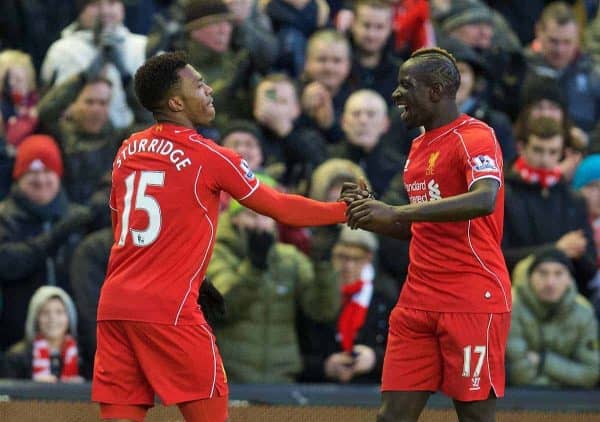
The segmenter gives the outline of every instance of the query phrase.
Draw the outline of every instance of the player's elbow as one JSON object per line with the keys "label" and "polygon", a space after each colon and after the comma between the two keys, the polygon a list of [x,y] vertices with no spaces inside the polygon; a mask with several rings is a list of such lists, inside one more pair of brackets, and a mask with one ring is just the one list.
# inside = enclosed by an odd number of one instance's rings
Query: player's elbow
{"label": "player's elbow", "polygon": [[491,214],[494,212],[496,205],[496,192],[490,191],[483,191],[480,196],[478,203],[478,216],[483,217]]}

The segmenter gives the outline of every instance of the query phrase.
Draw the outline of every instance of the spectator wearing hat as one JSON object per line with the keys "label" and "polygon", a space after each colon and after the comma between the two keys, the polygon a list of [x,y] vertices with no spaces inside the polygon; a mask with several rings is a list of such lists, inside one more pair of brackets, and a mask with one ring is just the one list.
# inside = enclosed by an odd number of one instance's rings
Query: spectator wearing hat
{"label": "spectator wearing hat", "polygon": [[451,37],[440,40],[440,46],[452,54],[456,60],[458,69],[460,73],[460,86],[456,95],[456,100],[460,111],[483,121],[493,128],[502,150],[504,162],[510,163],[515,159],[517,152],[510,119],[504,112],[494,109],[489,103],[490,91],[492,82],[491,71],[478,52],[468,45]]}
{"label": "spectator wearing hat", "polygon": [[575,278],[580,293],[589,298],[590,293],[588,284],[596,272],[596,252],[585,200],[574,192],[562,176],[559,164],[564,144],[561,127],[556,120],[548,117],[539,117],[528,124],[529,130],[518,157],[511,169],[506,172],[505,177],[506,190],[505,197],[504,232],[502,246],[507,265],[511,270],[522,259],[543,247],[553,246],[563,251],[573,262],[575,270]]}
{"label": "spectator wearing hat", "polygon": [[306,339],[304,358],[305,369],[300,380],[309,382],[376,383],[380,380],[387,335],[389,313],[394,305],[396,297],[392,299],[385,293],[394,282],[380,273],[375,262],[378,244],[376,235],[362,230],[352,230],[344,225],[333,249],[330,264],[332,269],[337,273],[342,306],[336,320],[328,323],[317,323],[307,318],[302,329]]}
{"label": "spectator wearing hat", "polygon": [[600,374],[600,355],[598,351],[598,321],[588,300],[578,293],[573,281],[573,268],[571,259],[558,249],[551,248],[538,251],[535,255],[527,258],[521,276],[513,275],[513,302],[511,324],[507,348],[507,360],[509,371],[509,385],[518,386],[574,387],[593,388],[597,382]]}
{"label": "spectator wearing hat", "polygon": [[270,64],[259,60],[260,55],[255,51],[244,48],[235,49],[233,43],[233,34],[236,16],[227,6],[223,0],[190,0],[183,8],[183,49],[188,55],[190,64],[200,71],[204,79],[213,89],[213,95],[215,107],[219,112],[215,121],[216,128],[223,128],[228,120],[234,118],[251,118],[251,92],[254,80],[262,73],[266,72]]}
{"label": "spectator wearing hat", "polygon": [[[491,9],[479,0],[453,0],[450,8],[437,18],[439,31],[459,40],[478,51],[489,69],[493,69],[493,81],[491,102],[494,107],[513,117],[518,113],[518,96],[521,80],[526,71],[526,66],[518,39],[501,15]],[[437,39],[442,39],[443,35],[439,35]]]}
{"label": "spectator wearing hat", "polygon": [[42,286],[35,291],[29,303],[24,338],[9,349],[6,358],[6,367],[3,375],[8,378],[29,379],[36,382],[55,383],[60,382],[79,383],[85,381],[81,374],[82,362],[80,356],[77,339],[77,312],[71,298],[63,289],[53,286]]}
{"label": "spectator wearing hat", "polygon": [[[277,227],[274,220],[245,208],[236,201],[232,201],[229,211],[222,214],[217,231],[213,257],[208,267],[207,275],[225,300],[226,312],[224,319],[214,325],[215,333],[219,340],[219,348],[230,381],[241,383],[291,383],[302,369],[298,337],[295,331],[296,321],[296,310],[300,308],[317,321],[333,320],[339,308],[339,298],[333,273],[317,276],[309,260],[293,246],[279,243],[277,239]],[[257,175],[261,182],[273,186],[275,181],[265,176]]]}
{"label": "spectator wearing hat", "polygon": [[70,203],[61,185],[61,178],[63,174],[63,165],[58,147],[52,138],[44,135],[32,135],[24,140],[17,151],[13,174],[13,185],[10,193],[0,204],[0,286],[2,290],[2,305],[0,313],[0,350],[23,338],[27,305],[36,288],[46,284],[57,285],[69,290],[68,267],[72,251],[91,217],[87,208]]}
{"label": "spectator wearing hat", "polygon": [[553,78],[555,83],[561,90],[566,99],[569,118],[573,120],[575,124],[587,133],[591,133],[600,117],[600,75],[590,56],[580,51],[580,28],[572,8],[564,2],[554,2],[545,7],[536,26],[536,39],[526,54],[528,66],[528,74],[535,76],[547,76]]}
{"label": "spectator wearing hat", "polygon": [[123,24],[124,16],[124,6],[122,1],[94,0],[77,0],[76,4],[79,12],[78,19],[62,31],[61,38],[52,44],[48,50],[42,66],[41,77],[46,86],[60,83],[94,65],[102,68],[114,88],[110,103],[110,120],[116,128],[123,128],[128,126],[133,122],[134,114],[127,100],[126,86],[128,81],[145,59],[146,36],[131,33]]}

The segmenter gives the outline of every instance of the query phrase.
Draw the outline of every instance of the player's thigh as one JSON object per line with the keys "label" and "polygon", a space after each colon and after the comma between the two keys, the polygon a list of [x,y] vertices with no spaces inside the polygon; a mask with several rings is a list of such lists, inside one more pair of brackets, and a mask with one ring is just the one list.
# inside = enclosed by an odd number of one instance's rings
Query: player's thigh
{"label": "player's thigh", "polygon": [[497,397],[502,397],[504,393],[505,375],[505,356],[506,344],[510,323],[510,314],[456,313],[444,313],[440,318],[440,322],[438,327],[441,351],[444,363],[442,386],[442,391],[454,399],[467,402],[487,400],[491,392]]}
{"label": "player's thigh", "polygon": [[408,422],[417,421],[425,406],[431,392],[427,391],[388,391],[382,393],[382,403],[377,416],[377,422]]}
{"label": "player's thigh", "polygon": [[146,377],[156,393],[166,405],[179,403],[228,395],[226,376],[220,355],[211,329],[206,324],[196,325],[180,325],[176,326],[145,323],[139,322],[132,326],[130,332],[135,339],[134,344],[135,353]]}
{"label": "player's thigh", "polygon": [[100,321],[97,325],[97,346],[94,364],[94,372],[92,386],[92,400],[98,402],[107,404],[141,406],[147,408],[152,406],[154,402],[154,392],[145,377],[133,350],[126,331],[123,326],[128,321]]}
{"label": "player's thigh", "polygon": [[228,400],[227,396],[219,396],[208,399],[204,399],[187,402],[179,403],[177,404],[186,422],[226,422],[228,415]]}
{"label": "player's thigh", "polygon": [[441,383],[442,366],[441,365],[442,359],[438,342],[435,332],[436,319],[438,314],[424,311],[396,306],[390,314],[388,338],[384,360],[381,391],[436,391]]}

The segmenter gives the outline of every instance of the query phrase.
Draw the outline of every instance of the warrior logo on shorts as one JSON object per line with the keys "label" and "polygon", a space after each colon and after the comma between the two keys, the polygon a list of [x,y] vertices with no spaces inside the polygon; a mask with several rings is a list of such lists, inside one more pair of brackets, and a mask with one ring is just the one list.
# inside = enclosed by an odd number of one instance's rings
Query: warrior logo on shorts
{"label": "warrior logo on shorts", "polygon": [[486,155],[480,155],[472,159],[473,162],[472,167],[475,171],[497,171],[498,169],[495,160],[490,157]]}
{"label": "warrior logo on shorts", "polygon": [[252,170],[251,170],[247,161],[242,159],[240,163],[240,168],[241,168],[243,172],[245,177],[249,180],[253,180],[255,176]]}
{"label": "warrior logo on shorts", "polygon": [[471,391],[478,390],[480,389],[480,377],[473,377],[472,380],[472,385],[470,388]]}

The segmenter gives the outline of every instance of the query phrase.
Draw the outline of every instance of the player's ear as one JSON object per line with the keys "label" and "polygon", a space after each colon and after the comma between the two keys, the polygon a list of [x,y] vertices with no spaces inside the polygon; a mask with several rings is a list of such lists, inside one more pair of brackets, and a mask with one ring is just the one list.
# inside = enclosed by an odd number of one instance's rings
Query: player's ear
{"label": "player's ear", "polygon": [[429,92],[430,96],[430,100],[435,103],[439,102],[442,98],[444,89],[441,83],[433,83],[430,87]]}
{"label": "player's ear", "polygon": [[167,103],[168,109],[174,112],[179,112],[183,111],[184,107],[184,104],[182,100],[179,96],[173,96],[168,99]]}

